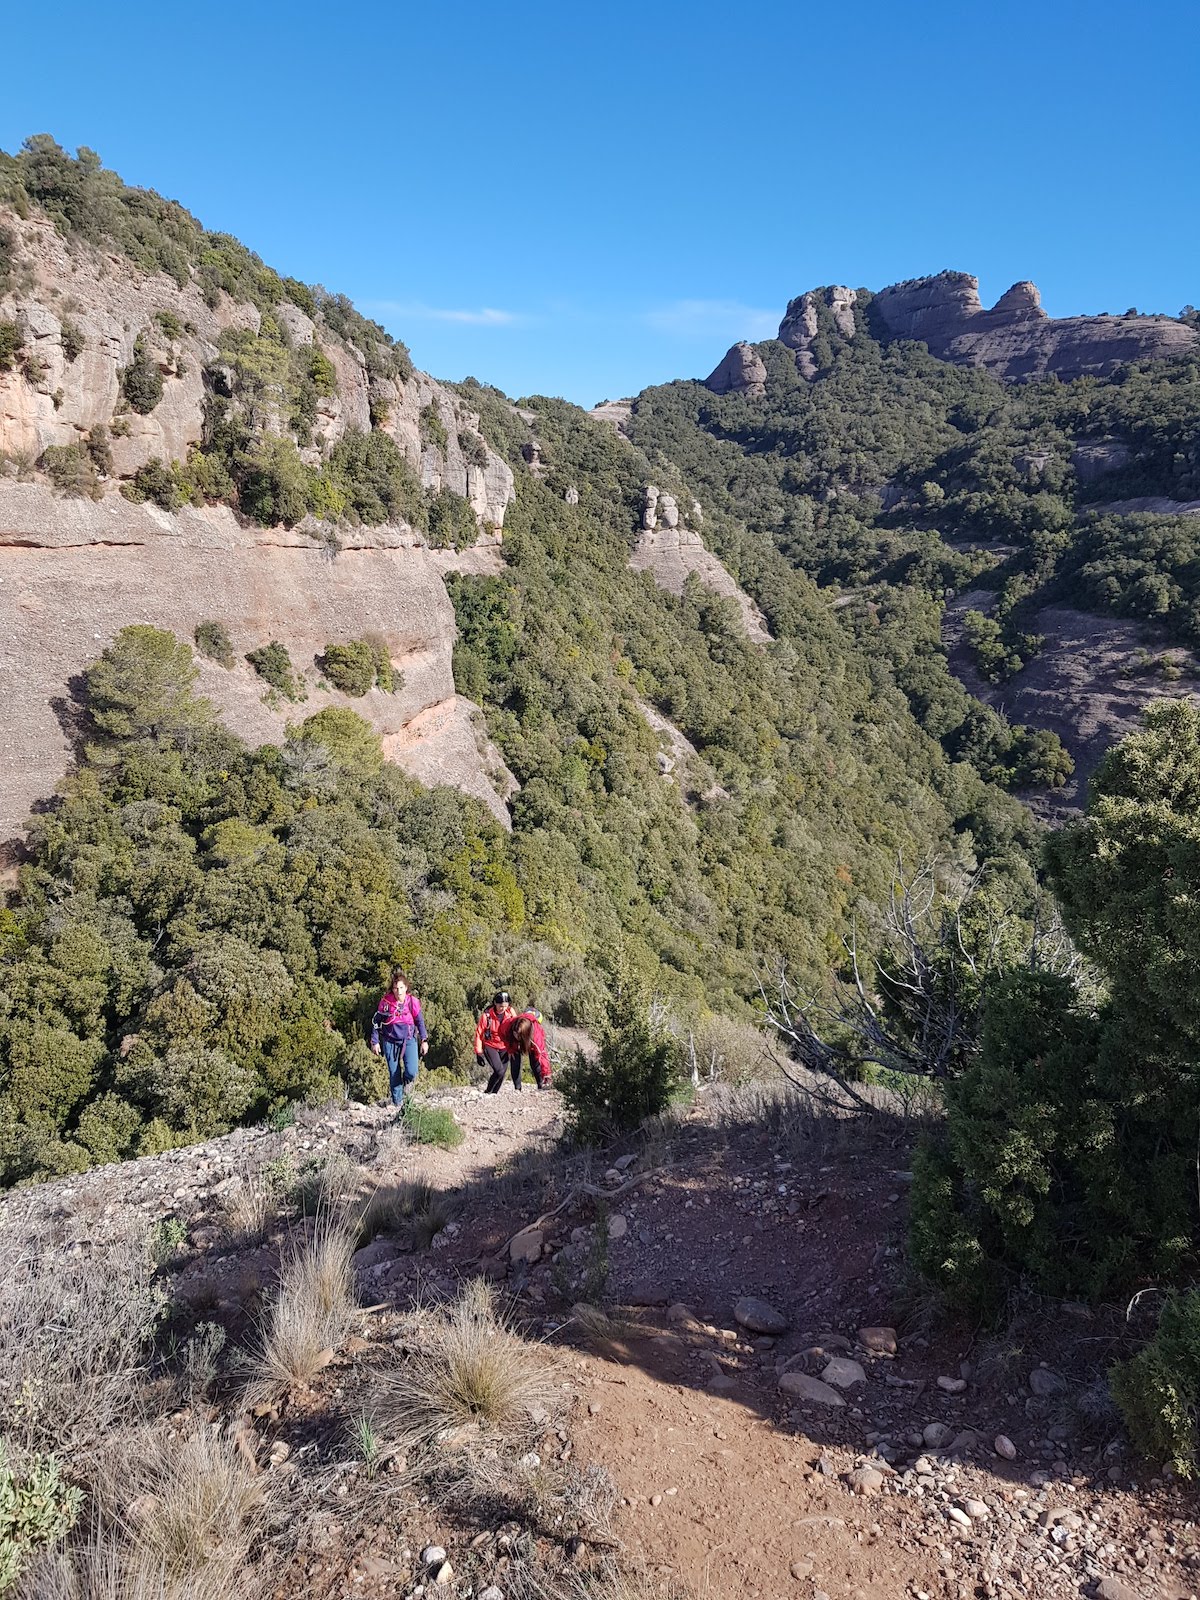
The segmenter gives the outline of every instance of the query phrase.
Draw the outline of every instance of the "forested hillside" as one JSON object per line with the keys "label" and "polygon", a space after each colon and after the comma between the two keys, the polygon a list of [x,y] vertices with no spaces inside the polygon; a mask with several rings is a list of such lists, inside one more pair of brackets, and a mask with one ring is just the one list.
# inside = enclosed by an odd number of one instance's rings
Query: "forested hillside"
{"label": "forested hillside", "polygon": [[[989,777],[1043,776],[1038,744],[957,695],[953,705],[984,721],[989,748],[932,739],[913,716],[877,649],[863,650],[809,578],[748,524],[702,463],[671,471],[682,503],[703,502],[705,535],[733,562],[769,617],[773,642],[752,642],[736,605],[694,581],[677,597],[628,566],[658,462],[573,406],[540,398],[515,404],[475,382],[437,391],[415,471],[395,417],[431,381],[409,371],[405,353],[340,299],[281,278],[233,241],[205,233],[181,208],[123,185],[86,152],[76,160],[37,140],[3,170],[14,215],[36,230],[50,223],[101,282],[131,259],[153,287],[169,280],[228,324],[253,310],[249,332],[224,335],[203,370],[203,433],[185,455],[123,476],[85,441],[5,463],[11,477],[43,485],[47,521],[80,492],[119,508],[148,494],[169,517],[182,499],[223,501],[245,523],[296,520],[337,582],[343,537],[376,525],[434,543],[471,543],[477,526],[466,499],[433,484],[462,452],[488,462],[489,483],[512,484],[496,571],[448,576],[459,630],[453,666],[459,694],[477,702],[515,780],[511,839],[476,804],[447,789],[421,790],[384,761],[378,738],[350,706],[390,664],[387,647],[360,639],[328,648],[304,681],[277,640],[248,653],[270,702],[302,698],[319,675],[324,707],[261,749],[229,733],[197,690],[190,641],[149,625],[110,631],[79,684],[62,686],[77,759],[59,795],[40,804],[2,931],[0,1170],[7,1181],[197,1138],[342,1082],[359,1094],[379,1091],[361,1045],[364,1010],[389,963],[405,962],[432,1018],[434,1067],[468,1068],[470,1013],[500,980],[560,1021],[597,1027],[612,1013],[611,975],[620,969],[690,1028],[714,1013],[749,1016],[764,964],[782,956],[805,987],[823,989],[853,923],[869,949],[898,863],[938,855],[950,876],[983,872],[988,895],[1023,917],[1032,906],[1034,823]],[[18,254],[11,264],[10,394],[19,408],[46,378],[30,355],[29,264]],[[320,350],[344,349],[364,365],[373,414],[360,432],[333,406]],[[124,370],[125,418],[179,379],[143,349]],[[38,336],[58,348],[94,308],[59,308]],[[195,642],[232,671],[222,616],[209,617]],[[299,344],[287,306],[302,310],[321,337]],[[448,494],[462,506],[449,535],[438,518]],[[59,474],[62,448],[80,456],[80,475]],[[663,761],[663,726],[681,756]],[[455,443],[446,418],[470,425]]]}
{"label": "forested hillside", "polygon": [[[634,403],[627,431],[654,461],[677,465],[705,500],[733,514],[836,596],[841,620],[888,668],[922,725],[953,755],[970,759],[999,781],[1018,788],[1062,782],[1070,765],[1056,738],[1043,732],[1015,733],[965,694],[948,674],[939,635],[943,602],[956,592],[987,590],[987,602],[967,614],[966,635],[984,679],[1008,681],[1039,653],[1038,610],[1049,604],[1068,604],[1163,625],[1180,644],[1200,640],[1200,525],[1186,504],[1200,494],[1200,359],[1194,354],[1118,368],[1111,376],[1005,384],[987,373],[932,358],[921,344],[882,337],[869,291],[859,290],[849,336],[822,303],[805,377],[792,350],[777,340],[753,347],[763,367],[762,381],[719,395],[700,382],[680,382],[645,391]],[[769,603],[742,542],[723,535],[720,550],[764,606]],[[1179,665],[1147,661],[1145,669],[1178,677]]]}

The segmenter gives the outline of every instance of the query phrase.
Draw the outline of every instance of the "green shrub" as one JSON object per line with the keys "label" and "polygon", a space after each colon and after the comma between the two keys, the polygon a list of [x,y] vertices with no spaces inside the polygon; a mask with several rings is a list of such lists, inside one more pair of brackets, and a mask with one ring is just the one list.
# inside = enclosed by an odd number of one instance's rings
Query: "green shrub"
{"label": "green shrub", "polygon": [[410,1097],[404,1103],[404,1126],[417,1143],[449,1150],[458,1147],[463,1141],[466,1135],[449,1110],[430,1106]]}
{"label": "green shrub", "polygon": [[424,445],[431,446],[444,453],[448,446],[448,436],[446,428],[436,404],[432,401],[423,407],[419,415],[419,428],[421,440]]}
{"label": "green shrub", "polygon": [[119,381],[121,392],[131,409],[140,414],[147,414],[153,411],[162,398],[164,387],[163,377],[156,363],[150,355],[144,333],[140,334],[135,341],[133,359],[128,366],[120,370]]}
{"label": "green shrub", "polygon": [[48,446],[42,454],[41,465],[55,487],[68,496],[98,498],[101,492],[95,462],[87,447],[78,443],[68,445]]}
{"label": "green shrub", "polygon": [[69,317],[63,317],[60,326],[60,341],[67,363],[74,363],[86,346],[86,337],[81,327]]}
{"label": "green shrub", "polygon": [[177,477],[171,466],[156,457],[147,462],[136,471],[132,480],[122,485],[121,490],[124,497],[135,503],[150,501],[169,512],[178,511],[185,502]]}
{"label": "green shrub", "polygon": [[20,326],[12,321],[0,321],[0,374],[12,370],[24,345],[24,337]]}
{"label": "green shrub", "polygon": [[109,438],[109,429],[102,423],[95,423],[85,437],[85,446],[98,474],[105,477],[113,475],[114,463]]}
{"label": "green shrub", "polygon": [[194,631],[194,641],[197,648],[203,655],[225,668],[232,669],[235,663],[231,637],[223,624],[213,619],[198,624]]}
{"label": "green shrub", "polygon": [[319,346],[314,345],[309,353],[306,365],[306,374],[317,396],[325,398],[334,396],[337,392],[337,375],[335,365]]}
{"label": "green shrub", "polygon": [[355,640],[342,644],[328,644],[320,663],[325,676],[341,691],[353,697],[362,697],[375,685],[378,667],[375,651],[365,640]]}
{"label": "green shrub", "polygon": [[153,1263],[160,1268],[170,1263],[186,1243],[188,1235],[186,1224],[177,1215],[167,1215],[156,1220],[149,1232],[148,1245]]}
{"label": "green shrub", "polygon": [[488,460],[487,449],[482,439],[478,434],[461,429],[457,435],[459,445],[467,464],[481,470],[486,468]]}
{"label": "green shrub", "polygon": [[248,653],[246,659],[254,669],[271,687],[293,703],[301,703],[308,695],[302,679],[294,673],[289,653],[282,643],[272,640],[267,644]]}
{"label": "green shrub", "polygon": [[4,1441],[0,1438],[0,1596],[11,1589],[31,1553],[42,1546],[55,1543],[67,1533],[77,1518],[82,1501],[82,1490],[64,1483],[57,1459],[52,1455],[29,1454],[15,1464],[10,1461]]}
{"label": "green shrub", "polygon": [[1197,1421],[1200,1404],[1200,1292],[1192,1291],[1166,1299],[1154,1338],[1133,1358],[1112,1368],[1109,1376],[1110,1386],[1136,1450],[1152,1463],[1168,1465],[1183,1478],[1195,1477],[1200,1460],[1200,1432]]}
{"label": "green shrub", "polygon": [[155,319],[164,335],[168,340],[175,341],[181,339],[185,331],[185,324],[178,315],[169,309],[159,309],[154,314]]}
{"label": "green shrub", "polygon": [[447,488],[429,492],[428,500],[428,536],[430,547],[462,549],[473,545],[478,539],[479,531],[474,512],[469,501]]}
{"label": "green shrub", "polygon": [[581,1143],[596,1144],[639,1128],[647,1119],[665,1110],[679,1081],[679,1055],[677,1043],[666,1034],[653,1015],[649,995],[624,956],[617,963],[598,1055],[593,1058],[580,1051],[558,1081],[567,1107],[567,1123],[572,1136]]}

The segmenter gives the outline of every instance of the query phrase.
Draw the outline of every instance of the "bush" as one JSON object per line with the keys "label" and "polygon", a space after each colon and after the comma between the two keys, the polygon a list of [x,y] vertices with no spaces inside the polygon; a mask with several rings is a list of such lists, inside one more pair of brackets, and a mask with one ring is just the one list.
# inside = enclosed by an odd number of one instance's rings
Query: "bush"
{"label": "bush", "polygon": [[580,1143],[595,1144],[636,1129],[649,1118],[664,1111],[679,1080],[679,1048],[652,1016],[649,995],[623,960],[618,965],[599,1053],[594,1059],[577,1050],[574,1062],[561,1076],[560,1087],[566,1104],[568,1128]]}
{"label": "bush", "polygon": [[0,374],[12,370],[24,345],[24,337],[20,327],[16,322],[0,320]]}
{"label": "bush", "polygon": [[84,445],[75,443],[67,445],[48,446],[42,454],[41,465],[54,486],[68,496],[98,498],[101,492],[94,459]]}
{"label": "bush", "polygon": [[82,1500],[82,1491],[63,1482],[58,1462],[54,1456],[32,1455],[17,1464],[10,1462],[4,1441],[0,1437],[0,1595],[10,1589],[33,1549],[60,1540],[75,1522]]}
{"label": "bush", "polygon": [[133,503],[143,503],[148,500],[169,512],[175,512],[183,506],[185,497],[181,492],[178,480],[171,466],[165,463],[159,458],[153,458],[137,470],[131,481],[122,485],[122,494]]}
{"label": "bush", "polygon": [[199,623],[194,632],[194,641],[197,648],[203,655],[227,669],[232,669],[235,664],[232,642],[227,629],[219,622],[210,620]]}
{"label": "bush", "polygon": [[448,1109],[431,1106],[410,1098],[405,1101],[404,1126],[417,1143],[449,1150],[457,1147],[463,1143],[466,1134]]}
{"label": "bush", "polygon": [[446,487],[429,494],[427,516],[429,544],[434,548],[447,548],[462,549],[474,544],[478,539],[479,531],[474,512],[469,501]]}
{"label": "bush", "polygon": [[1197,1418],[1200,1401],[1200,1292],[1191,1291],[1166,1299],[1155,1336],[1136,1356],[1110,1370],[1110,1386],[1137,1451],[1151,1462],[1169,1466],[1183,1478],[1195,1477],[1200,1462],[1200,1435]]}
{"label": "bush", "polygon": [[324,674],[339,690],[353,697],[362,697],[374,686],[377,674],[377,664],[375,652],[365,640],[356,640],[343,644],[327,644],[321,664]]}
{"label": "bush", "polygon": [[86,337],[81,327],[69,317],[63,317],[60,326],[60,341],[67,363],[73,363],[86,347]]}
{"label": "bush", "polygon": [[481,470],[486,468],[488,460],[488,452],[483,440],[478,434],[464,430],[458,432],[458,443],[467,464]]}
{"label": "bush", "polygon": [[421,409],[419,417],[419,428],[421,440],[424,445],[431,446],[444,453],[448,445],[448,436],[446,428],[436,404],[432,401]]}
{"label": "bush", "polygon": [[308,696],[303,681],[294,674],[289,653],[282,643],[272,640],[267,644],[248,653],[246,659],[260,677],[289,701],[299,703]]}
{"label": "bush", "polygon": [[355,1304],[350,1260],[357,1240],[353,1229],[326,1221],[319,1223],[311,1240],[294,1246],[282,1264],[277,1294],[269,1309],[252,1362],[251,1403],[273,1403],[297,1384],[310,1382],[325,1363],[328,1351],[339,1346],[351,1327]]}
{"label": "bush", "polygon": [[144,335],[139,335],[135,342],[133,358],[130,364],[119,371],[119,384],[122,394],[132,410],[140,414],[150,414],[163,396],[164,381],[156,363],[150,355]]}

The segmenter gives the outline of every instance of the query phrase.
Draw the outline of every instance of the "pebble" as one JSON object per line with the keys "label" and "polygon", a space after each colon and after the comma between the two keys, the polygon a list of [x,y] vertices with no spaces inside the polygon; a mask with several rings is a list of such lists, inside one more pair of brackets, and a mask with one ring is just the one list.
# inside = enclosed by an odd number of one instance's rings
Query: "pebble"
{"label": "pebble", "polygon": [[443,1547],[436,1545],[431,1545],[424,1548],[421,1555],[422,1563],[427,1567],[440,1567],[447,1559],[447,1552]]}
{"label": "pebble", "polygon": [[801,1580],[810,1577],[813,1569],[812,1561],[799,1559],[792,1562],[790,1568],[791,1575],[794,1579]]}
{"label": "pebble", "polygon": [[448,1560],[443,1562],[437,1571],[434,1577],[434,1583],[440,1586],[450,1581],[454,1574],[454,1570],[451,1563]]}
{"label": "pebble", "polygon": [[821,1374],[824,1381],[844,1390],[866,1381],[866,1372],[859,1362],[847,1357],[836,1356],[829,1359]]}
{"label": "pebble", "polygon": [[936,1383],[938,1388],[948,1394],[959,1394],[964,1392],[968,1386],[966,1380],[949,1376],[937,1376]]}
{"label": "pebble", "polygon": [[990,1508],[981,1500],[974,1498],[967,1498],[962,1503],[962,1508],[972,1521],[980,1521],[989,1519],[991,1515]]}
{"label": "pebble", "polygon": [[993,1445],[996,1454],[1002,1458],[1010,1461],[1017,1458],[1017,1450],[1011,1439],[1002,1434],[995,1437]]}
{"label": "pebble", "polygon": [[849,1476],[849,1482],[852,1492],[864,1497],[878,1492],[882,1489],[884,1481],[884,1475],[877,1469],[867,1466],[854,1469]]}
{"label": "pebble", "polygon": [[624,1238],[628,1231],[628,1219],[623,1215],[618,1213],[611,1216],[608,1220],[608,1235],[610,1240],[616,1240]]}
{"label": "pebble", "polygon": [[865,1327],[858,1329],[857,1335],[858,1341],[864,1348],[875,1353],[895,1354],[897,1350],[897,1336],[895,1328],[879,1326],[881,1327]]}
{"label": "pebble", "polygon": [[488,1587],[480,1591],[477,1600],[505,1600],[504,1592],[497,1585],[489,1585]]}
{"label": "pebble", "polygon": [[798,1399],[832,1407],[843,1407],[845,1402],[841,1395],[833,1388],[816,1377],[803,1373],[791,1371],[784,1373],[779,1379],[778,1385],[781,1391]]}
{"label": "pebble", "polygon": [[933,1449],[938,1449],[945,1444],[950,1435],[950,1429],[944,1424],[935,1422],[925,1426],[922,1432],[922,1440],[926,1447]]}
{"label": "pebble", "polygon": [[946,1514],[949,1519],[958,1525],[968,1528],[972,1525],[970,1516],[958,1506],[950,1505],[947,1509]]}

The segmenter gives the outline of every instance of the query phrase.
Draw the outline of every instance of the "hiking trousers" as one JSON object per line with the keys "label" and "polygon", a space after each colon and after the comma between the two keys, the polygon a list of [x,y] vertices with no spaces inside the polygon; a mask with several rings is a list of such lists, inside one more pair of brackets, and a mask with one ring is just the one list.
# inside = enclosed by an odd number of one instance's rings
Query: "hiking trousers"
{"label": "hiking trousers", "polygon": [[492,1094],[498,1093],[507,1075],[511,1072],[514,1089],[521,1090],[521,1057],[495,1046],[485,1045],[483,1049],[484,1058],[490,1070],[491,1075],[485,1089],[485,1093]]}
{"label": "hiking trousers", "polygon": [[405,1090],[417,1079],[419,1066],[418,1039],[410,1036],[405,1042],[382,1040],[382,1048],[388,1072],[392,1103],[398,1107],[403,1105]]}

